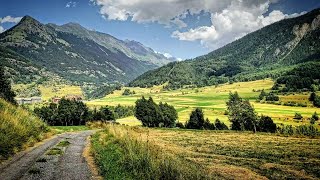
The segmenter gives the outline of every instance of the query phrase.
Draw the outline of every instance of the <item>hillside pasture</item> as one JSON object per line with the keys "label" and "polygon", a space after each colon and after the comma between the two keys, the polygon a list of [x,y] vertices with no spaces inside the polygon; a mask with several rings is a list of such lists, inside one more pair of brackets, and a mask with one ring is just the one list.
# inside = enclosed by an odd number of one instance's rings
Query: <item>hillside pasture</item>
{"label": "hillside pasture", "polygon": [[[314,112],[320,112],[319,108],[312,107],[311,104],[307,107],[295,107],[271,104],[256,102],[262,88],[269,92],[274,82],[270,79],[266,79],[262,80],[247,82],[243,82],[198,88],[190,88],[168,91],[163,90],[162,86],[156,86],[152,88],[138,88],[126,87],[116,91],[112,94],[109,95],[104,98],[87,102],[88,105],[92,107],[97,106],[105,106],[103,105],[115,106],[119,104],[124,105],[134,105],[136,100],[144,96],[147,98],[152,97],[158,104],[160,101],[165,102],[175,107],[178,113],[178,119],[181,123],[187,121],[192,110],[197,107],[201,107],[204,111],[205,117],[212,121],[218,118],[230,126],[227,115],[225,115],[226,105],[230,91],[232,92],[237,91],[242,98],[250,100],[259,115],[267,115],[272,117],[276,123],[289,124],[296,126],[309,123],[309,119]],[[293,101],[302,102],[306,102],[308,98],[308,92],[303,94],[299,94],[281,95],[280,98],[283,102]],[[133,116],[118,120],[121,124],[138,125],[139,121]],[[296,112],[301,113],[304,118],[304,121],[297,121],[293,120],[294,115]],[[127,96],[122,95],[124,89],[129,89],[136,92],[136,94]]]}

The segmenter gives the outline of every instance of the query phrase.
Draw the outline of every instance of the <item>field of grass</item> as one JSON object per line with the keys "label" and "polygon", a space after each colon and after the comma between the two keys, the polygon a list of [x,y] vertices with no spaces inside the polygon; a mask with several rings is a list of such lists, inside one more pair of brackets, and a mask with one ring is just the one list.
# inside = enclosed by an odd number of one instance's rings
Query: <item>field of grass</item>
{"label": "field of grass", "polygon": [[86,126],[50,126],[51,129],[55,132],[59,134],[67,132],[72,132],[83,131],[91,129]]}
{"label": "field of grass", "polygon": [[82,91],[80,86],[62,85],[48,86],[40,85],[39,87],[41,94],[43,100],[47,100],[51,99],[51,98],[56,96],[57,97],[61,97],[65,96],[69,94],[76,95],[82,95]]}
{"label": "field of grass", "polygon": [[[206,117],[208,117],[213,122],[217,117],[228,125],[230,124],[227,117],[224,113],[226,109],[226,102],[228,99],[229,92],[237,91],[240,95],[242,97],[250,100],[259,115],[267,115],[272,117],[276,123],[290,124],[295,126],[310,123],[307,119],[315,112],[320,113],[320,109],[312,107],[294,107],[278,105],[257,103],[255,101],[260,93],[255,91],[264,89],[269,91],[273,85],[273,81],[269,79],[261,80],[249,82],[242,82],[231,84],[227,84],[216,86],[168,91],[163,91],[162,86],[158,86],[151,88],[128,88],[126,87],[111,94],[102,99],[86,102],[90,107],[97,106],[102,106],[106,105],[115,106],[119,104],[124,105],[134,105],[135,101],[143,96],[147,97],[151,96],[156,102],[162,101],[174,106],[178,112],[178,120],[181,122],[188,120],[190,114],[193,109],[200,106],[204,111]],[[280,96],[282,102],[294,101],[297,102],[304,102],[308,99],[309,93],[299,94]],[[135,125],[141,124],[134,116],[116,120],[122,124]],[[296,112],[301,114],[305,119],[301,122],[294,121],[293,118]],[[122,96],[124,89],[129,89],[136,92],[136,94],[128,96]]]}
{"label": "field of grass", "polygon": [[[142,156],[144,151],[139,151],[134,154],[127,150],[127,146],[122,144],[121,139],[131,138],[133,142],[145,143],[153,149],[164,152],[163,154],[168,157],[168,161],[172,161],[173,167],[176,167],[174,161],[187,162],[190,166],[197,167],[200,171],[206,175],[204,179],[320,179],[320,143],[319,139],[288,137],[284,137],[273,134],[260,133],[254,134],[250,132],[220,131],[187,130],[173,129],[153,129],[137,127],[119,126],[109,126],[107,131],[101,132],[95,135],[94,143],[94,147],[101,151],[96,155],[97,161],[103,172],[110,169],[108,162],[112,160],[106,158],[114,158],[112,162],[120,161],[125,156],[131,157],[128,163],[136,157]],[[117,156],[110,157],[110,154],[118,153]],[[119,167],[121,168],[126,166],[120,162]],[[183,172],[189,169],[180,169]],[[158,169],[163,169],[159,165]],[[122,155],[121,152],[127,152]],[[111,141],[109,137],[113,137]],[[179,165],[184,167],[184,164]],[[194,179],[200,179],[199,177]]]}

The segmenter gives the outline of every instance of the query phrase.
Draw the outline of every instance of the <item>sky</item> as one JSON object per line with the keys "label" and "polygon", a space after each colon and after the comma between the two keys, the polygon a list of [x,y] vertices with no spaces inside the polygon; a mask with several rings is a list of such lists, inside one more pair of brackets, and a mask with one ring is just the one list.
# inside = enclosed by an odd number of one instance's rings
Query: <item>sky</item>
{"label": "sky", "polygon": [[316,8],[320,8],[320,0],[71,0],[28,0],[24,1],[20,0],[0,0],[0,33],[10,28],[20,21],[23,16],[29,15],[43,23],[54,23],[60,25],[70,22],[78,23],[89,29],[109,34],[119,39],[125,40],[126,39],[138,41],[158,52],[164,53],[168,56],[172,56],[183,59],[189,59],[206,54],[263,27],[283,19],[295,17],[303,14]]}

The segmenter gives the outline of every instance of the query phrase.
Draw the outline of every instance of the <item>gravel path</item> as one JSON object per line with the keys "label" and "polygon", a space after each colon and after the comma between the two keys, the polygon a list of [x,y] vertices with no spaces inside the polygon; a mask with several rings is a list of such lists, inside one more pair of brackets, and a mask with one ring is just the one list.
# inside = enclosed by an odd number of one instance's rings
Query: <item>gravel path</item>
{"label": "gravel path", "polygon": [[[9,162],[0,166],[0,180],[14,180],[18,179],[27,180],[74,180],[86,180],[93,179],[89,168],[85,159],[82,154],[87,142],[87,137],[94,133],[96,131],[84,131],[80,132],[63,134],[46,141],[41,145],[30,150],[17,155]],[[64,141],[64,144],[59,143]]]}

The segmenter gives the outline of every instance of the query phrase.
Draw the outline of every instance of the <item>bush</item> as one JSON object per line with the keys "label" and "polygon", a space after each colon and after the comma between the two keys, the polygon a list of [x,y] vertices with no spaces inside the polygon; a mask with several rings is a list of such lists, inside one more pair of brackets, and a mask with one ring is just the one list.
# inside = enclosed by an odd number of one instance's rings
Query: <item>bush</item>
{"label": "bush", "polygon": [[266,101],[279,101],[279,97],[276,95],[272,93],[269,93],[266,97]]}
{"label": "bush", "polygon": [[207,118],[204,123],[204,129],[209,130],[215,130],[216,128],[214,124],[210,122],[208,118]]}
{"label": "bush", "polygon": [[195,110],[191,112],[190,118],[188,122],[187,120],[185,127],[188,129],[203,129],[204,127],[205,122],[204,117],[204,116],[203,112],[201,108],[196,108]]}
{"label": "bush", "polygon": [[316,96],[317,96],[315,92],[312,92],[309,97],[309,101],[313,102],[315,100]]}
{"label": "bush", "polygon": [[294,119],[298,120],[302,120],[303,118],[301,114],[299,113],[295,113]]}
{"label": "bush", "polygon": [[257,127],[258,131],[262,132],[266,132],[275,133],[277,128],[276,124],[275,124],[271,118],[272,117],[266,116],[261,116],[258,121],[258,123]]}
{"label": "bush", "polygon": [[181,129],[185,128],[184,124],[180,122],[177,122],[176,125],[177,128],[181,128]]}
{"label": "bush", "polygon": [[296,130],[295,132],[297,135],[306,136],[314,137],[319,135],[319,133],[318,129],[311,125],[302,125],[297,127],[296,126]]}
{"label": "bush", "polygon": [[125,89],[123,93],[121,94],[125,96],[136,94],[135,93],[135,91],[130,91],[130,89]]}
{"label": "bush", "polygon": [[294,129],[292,125],[285,125],[287,126],[282,125],[282,126],[277,128],[277,132],[280,134],[287,136],[293,135],[294,133]]}
{"label": "bush", "polygon": [[216,119],[214,124],[217,130],[228,130],[228,126],[226,125],[218,119]]}

